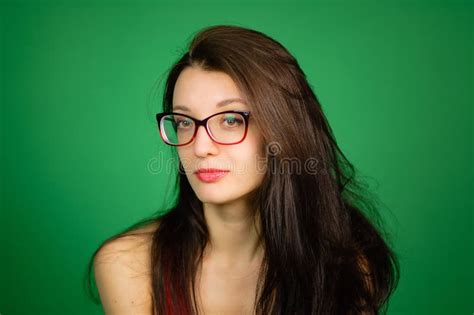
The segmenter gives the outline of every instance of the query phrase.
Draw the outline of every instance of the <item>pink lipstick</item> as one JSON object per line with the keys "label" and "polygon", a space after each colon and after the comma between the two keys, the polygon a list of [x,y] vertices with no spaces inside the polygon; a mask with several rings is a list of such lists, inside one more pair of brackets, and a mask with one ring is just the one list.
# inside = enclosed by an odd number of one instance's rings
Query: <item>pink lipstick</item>
{"label": "pink lipstick", "polygon": [[218,181],[220,179],[225,176],[229,172],[228,170],[214,169],[200,169],[195,172],[195,173],[199,180],[206,183],[210,183]]}

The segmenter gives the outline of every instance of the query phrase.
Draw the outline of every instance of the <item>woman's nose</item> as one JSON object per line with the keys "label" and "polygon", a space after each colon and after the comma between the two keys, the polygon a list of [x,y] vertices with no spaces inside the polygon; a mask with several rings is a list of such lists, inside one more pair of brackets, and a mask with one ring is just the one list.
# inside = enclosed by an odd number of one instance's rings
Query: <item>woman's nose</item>
{"label": "woman's nose", "polygon": [[198,126],[198,127],[195,138],[193,143],[194,147],[195,154],[198,156],[206,156],[210,154],[217,154],[218,152],[218,148],[216,143],[215,143],[207,132],[205,126]]}

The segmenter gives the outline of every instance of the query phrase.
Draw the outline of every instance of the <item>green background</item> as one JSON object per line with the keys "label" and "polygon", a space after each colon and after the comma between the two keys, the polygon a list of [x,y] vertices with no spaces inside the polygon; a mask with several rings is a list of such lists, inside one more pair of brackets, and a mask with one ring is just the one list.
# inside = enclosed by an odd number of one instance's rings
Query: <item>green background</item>
{"label": "green background", "polygon": [[387,222],[401,265],[400,285],[391,300],[389,314],[472,314],[474,310],[473,282],[473,129],[473,3],[460,1],[412,2],[379,1],[311,2],[269,1],[202,1],[150,2],[138,1],[70,2],[12,1],[1,4],[1,116],[0,311],[2,315],[27,314],[102,314],[101,308],[87,300],[81,284],[88,260],[101,241],[134,223],[157,212],[166,203],[165,188],[172,173],[166,169],[157,170],[157,162],[165,160],[169,153],[156,132],[154,113],[160,111],[160,79],[196,31],[205,26],[217,24],[234,24],[257,29],[280,41],[298,60],[320,100],[341,147],[385,204],[380,210]]}

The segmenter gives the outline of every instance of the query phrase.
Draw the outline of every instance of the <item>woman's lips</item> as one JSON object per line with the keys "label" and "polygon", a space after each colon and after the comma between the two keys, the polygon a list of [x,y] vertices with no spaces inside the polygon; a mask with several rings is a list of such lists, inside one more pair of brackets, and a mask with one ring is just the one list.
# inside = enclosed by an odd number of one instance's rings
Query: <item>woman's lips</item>
{"label": "woman's lips", "polygon": [[224,170],[211,169],[205,170],[207,169],[201,169],[194,173],[200,181],[207,183],[215,182],[217,181],[226,175],[230,171]]}

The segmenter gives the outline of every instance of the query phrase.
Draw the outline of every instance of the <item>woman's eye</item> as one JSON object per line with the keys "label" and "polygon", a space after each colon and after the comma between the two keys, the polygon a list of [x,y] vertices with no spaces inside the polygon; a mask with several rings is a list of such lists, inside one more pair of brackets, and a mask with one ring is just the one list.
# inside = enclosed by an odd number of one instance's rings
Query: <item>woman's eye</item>
{"label": "woman's eye", "polygon": [[178,119],[180,120],[176,120],[176,122],[175,122],[178,128],[187,128],[192,125],[192,121],[185,119]]}
{"label": "woman's eye", "polygon": [[229,126],[240,125],[242,123],[241,119],[238,118],[234,116],[229,116],[224,118],[224,122]]}

